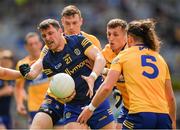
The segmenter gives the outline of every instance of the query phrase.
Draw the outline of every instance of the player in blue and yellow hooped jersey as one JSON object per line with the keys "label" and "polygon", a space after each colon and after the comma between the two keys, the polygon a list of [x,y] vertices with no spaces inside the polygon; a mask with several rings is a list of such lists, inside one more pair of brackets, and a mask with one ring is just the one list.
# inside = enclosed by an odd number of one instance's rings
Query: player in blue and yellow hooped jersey
{"label": "player in blue and yellow hooped jersey", "polygon": [[[104,57],[106,60],[106,68],[103,70],[107,70],[110,69],[111,62],[113,61],[113,60],[119,53],[121,51],[128,47],[127,44],[127,22],[121,19],[113,19],[109,21],[107,25],[107,35],[108,43],[102,51],[102,53]],[[125,118],[128,113],[129,102],[127,91],[125,86],[125,82],[123,78],[123,76],[121,76],[115,86],[116,88],[114,91],[114,96],[116,100],[117,100],[115,105],[117,108],[121,105],[121,101],[123,101],[123,105],[124,106],[120,107],[120,113],[117,119],[117,123],[118,122],[116,129],[120,129]],[[120,91],[118,94],[116,89],[119,89]],[[105,71],[104,74],[107,75],[107,72],[109,71]]]}
{"label": "player in blue and yellow hooped jersey", "polygon": [[[46,19],[40,23],[39,27],[43,39],[49,49],[43,59],[41,58],[30,67],[26,64],[20,66],[20,70],[22,74],[26,78],[31,79],[36,77],[42,70],[46,73],[48,77],[50,77],[58,73],[64,72],[72,76],[75,81],[75,85],[76,95],[68,102],[66,102],[65,109],[65,122],[67,122],[66,128],[74,128],[78,129],[83,128],[88,129],[89,125],[92,129],[107,128],[114,128],[114,124],[113,120],[114,120],[108,99],[105,100],[95,112],[95,113],[91,120],[85,125],[81,125],[76,122],[77,119],[82,110],[82,107],[84,107],[90,102],[93,95],[99,87],[103,80],[101,75],[99,76],[103,69],[105,65],[105,60],[102,55],[100,51],[87,39],[81,35],[63,36],[63,34],[59,24],[57,20],[51,19]],[[52,97],[52,93],[51,95],[50,92],[46,98],[46,102],[41,106],[40,111],[35,117],[32,124],[32,129],[37,128],[52,128],[53,123],[58,121],[60,113],[62,113],[62,107],[63,99],[57,99],[56,97]],[[94,60],[94,65],[93,70],[86,66],[86,63],[89,58]]]}
{"label": "player in blue and yellow hooped jersey", "polygon": [[[32,80],[26,80],[22,77],[23,78],[18,78],[16,81],[15,93],[17,108],[18,113],[22,115],[27,114],[27,111],[25,110],[28,110],[29,122],[29,124],[31,124],[33,119],[39,108],[44,98],[49,85],[49,81],[47,77],[44,73],[41,73],[36,79]],[[31,32],[27,34],[25,38],[25,48],[28,52],[29,55],[22,59],[18,62],[16,68],[19,69],[19,66],[22,64],[26,63],[30,65],[31,65],[39,58],[42,46],[42,42],[41,42],[38,34],[34,32]],[[28,108],[25,107],[24,102],[24,101],[26,97],[24,97],[24,90],[27,90],[27,100]]]}
{"label": "player in blue and yellow hooped jersey", "polygon": [[[91,41],[95,46],[101,50],[101,45],[99,40],[94,36],[83,31],[81,31],[81,27],[83,23],[83,19],[81,15],[81,11],[75,6],[74,5],[71,5],[64,7],[61,13],[61,20],[63,28],[63,31],[64,35],[82,35]],[[63,128],[64,123],[63,120],[64,119],[59,119],[61,120],[57,122],[55,126],[55,128],[59,129]],[[92,62],[89,58],[89,62],[87,62],[87,65],[91,68],[93,64],[93,60]],[[43,48],[48,50],[48,47],[46,46]],[[42,58],[43,56],[45,54],[42,54]]]}
{"label": "player in blue and yellow hooped jersey", "polygon": [[161,55],[157,52],[159,48],[159,41],[156,34],[154,30],[154,22],[148,19],[144,20],[134,21],[128,24],[128,42],[129,48],[119,53],[117,57],[112,61],[111,69],[108,74],[105,80],[96,94],[92,100],[91,104],[87,107],[84,110],[77,120],[81,123],[86,122],[93,113],[89,110],[94,110],[111,92],[114,84],[122,73],[125,79],[125,83],[127,90],[129,98],[129,112],[126,119],[123,123],[123,129],[167,129],[176,128],[176,110],[174,93],[173,92],[168,67]]}

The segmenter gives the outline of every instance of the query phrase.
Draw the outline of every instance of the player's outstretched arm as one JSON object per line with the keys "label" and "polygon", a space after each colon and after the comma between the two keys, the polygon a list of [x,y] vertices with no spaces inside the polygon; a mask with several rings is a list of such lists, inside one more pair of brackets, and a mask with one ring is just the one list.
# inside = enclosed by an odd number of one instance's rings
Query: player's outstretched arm
{"label": "player's outstretched arm", "polygon": [[88,120],[92,115],[94,110],[108,97],[111,93],[115,83],[116,83],[119,77],[120,73],[119,71],[110,70],[105,80],[101,85],[99,89],[98,89],[89,106],[86,106],[82,112],[81,113],[77,120],[77,122],[84,124],[86,124],[86,123]]}
{"label": "player's outstretched arm", "polygon": [[172,88],[172,84],[170,79],[167,79],[165,83],[166,87],[165,85],[166,96],[168,101],[169,110],[169,114],[171,118],[172,121],[172,125],[173,129],[176,129],[176,103],[174,93]]}
{"label": "player's outstretched arm", "polygon": [[20,77],[21,77],[21,75],[19,71],[11,69],[0,67],[0,79],[7,80],[14,80]]}
{"label": "player's outstretched arm", "polygon": [[81,77],[85,80],[86,80],[86,83],[87,81],[89,87],[89,91],[87,93],[87,97],[89,94],[90,98],[93,96],[93,91],[94,83],[98,76],[99,75],[100,75],[102,71],[105,66],[106,62],[103,56],[97,47],[93,46],[85,53],[88,58],[94,61],[94,65],[92,71],[92,72],[88,77],[84,76]]}

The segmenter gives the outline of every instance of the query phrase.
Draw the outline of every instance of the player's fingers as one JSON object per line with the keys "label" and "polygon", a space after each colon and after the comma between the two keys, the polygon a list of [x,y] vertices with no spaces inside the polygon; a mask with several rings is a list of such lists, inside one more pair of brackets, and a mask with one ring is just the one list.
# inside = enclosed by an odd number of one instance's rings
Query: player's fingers
{"label": "player's fingers", "polygon": [[91,99],[93,95],[93,90],[91,88],[90,90],[90,94],[89,95]]}
{"label": "player's fingers", "polygon": [[81,79],[82,77],[85,81],[86,80],[86,76],[81,75]]}
{"label": "player's fingers", "polygon": [[90,93],[90,90],[89,89],[86,95],[87,97]]}

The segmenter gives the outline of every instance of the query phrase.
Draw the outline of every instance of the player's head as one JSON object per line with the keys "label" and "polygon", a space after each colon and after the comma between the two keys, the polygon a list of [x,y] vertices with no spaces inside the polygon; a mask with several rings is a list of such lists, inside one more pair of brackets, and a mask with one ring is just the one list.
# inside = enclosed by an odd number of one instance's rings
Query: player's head
{"label": "player's head", "polygon": [[63,40],[65,40],[62,34],[62,30],[58,21],[54,19],[47,19],[43,21],[39,24],[38,29],[40,30],[42,38],[45,43],[50,50],[56,51],[61,48],[61,44],[64,44],[65,41]]}
{"label": "player's head", "polygon": [[61,21],[64,29],[64,33],[68,35],[77,34],[79,34],[81,30],[81,27],[83,20],[81,16],[81,12],[80,11],[77,7],[73,5],[68,5],[70,6],[67,6],[62,10],[61,15]]}
{"label": "player's head", "polygon": [[159,51],[160,43],[159,39],[155,31],[155,21],[152,19],[145,19],[143,20],[138,20],[130,22],[128,26],[128,43],[130,46],[133,45],[137,43],[142,43],[149,48],[155,51]]}
{"label": "player's head", "polygon": [[127,22],[121,19],[113,19],[109,21],[107,25],[107,38],[110,46],[112,50],[116,52],[116,53],[120,53],[118,52],[125,46],[127,38]]}
{"label": "player's head", "polygon": [[29,55],[33,56],[37,56],[38,57],[42,47],[42,43],[39,36],[36,32],[29,32],[25,37],[25,47],[29,54]]}

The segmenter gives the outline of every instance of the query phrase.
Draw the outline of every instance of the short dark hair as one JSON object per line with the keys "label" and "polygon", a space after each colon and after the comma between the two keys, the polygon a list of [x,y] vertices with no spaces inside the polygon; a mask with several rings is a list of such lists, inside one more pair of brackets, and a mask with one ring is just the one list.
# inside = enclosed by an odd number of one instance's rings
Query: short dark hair
{"label": "short dark hair", "polygon": [[124,20],[116,18],[117,19],[113,19],[108,22],[107,27],[109,28],[113,28],[120,27],[125,30],[127,29],[127,22]]}
{"label": "short dark hair", "polygon": [[81,12],[77,7],[73,5],[71,5],[64,7],[64,8],[61,13],[62,18],[64,16],[74,16],[76,13],[80,18],[81,16]]}
{"label": "short dark hair", "polygon": [[34,32],[29,32],[25,37],[25,44],[27,44],[28,39],[32,37],[37,36],[39,39],[39,37],[38,33]]}
{"label": "short dark hair", "polygon": [[61,27],[58,21],[54,19],[45,19],[47,20],[43,20],[39,25],[38,28],[39,30],[43,30],[49,28],[50,24],[51,25],[58,30],[60,27],[61,29]]}

